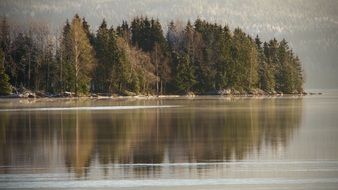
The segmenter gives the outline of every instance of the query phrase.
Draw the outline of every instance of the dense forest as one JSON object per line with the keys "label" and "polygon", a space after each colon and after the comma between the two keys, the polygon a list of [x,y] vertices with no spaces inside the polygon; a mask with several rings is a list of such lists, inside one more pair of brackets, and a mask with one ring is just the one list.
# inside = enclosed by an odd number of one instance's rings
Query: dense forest
{"label": "dense forest", "polygon": [[198,19],[193,23],[189,21],[185,24],[179,21],[169,23],[166,34],[163,30],[162,26],[158,19],[143,17],[136,17],[129,23],[125,20],[118,27],[108,26],[104,19],[95,33],[85,19],[75,15],[71,21],[66,21],[59,35],[52,35],[47,26],[40,24],[31,25],[28,29],[14,30],[9,22],[5,17],[1,19],[0,44],[0,95],[19,93],[22,88],[48,95],[62,95],[68,93],[78,96],[93,94],[110,95],[137,95],[188,94],[274,94],[278,93],[293,94],[303,93],[303,74],[300,60],[288,45],[287,40],[278,41],[274,39],[263,43],[258,36],[254,38],[238,28],[231,31],[228,27]]}

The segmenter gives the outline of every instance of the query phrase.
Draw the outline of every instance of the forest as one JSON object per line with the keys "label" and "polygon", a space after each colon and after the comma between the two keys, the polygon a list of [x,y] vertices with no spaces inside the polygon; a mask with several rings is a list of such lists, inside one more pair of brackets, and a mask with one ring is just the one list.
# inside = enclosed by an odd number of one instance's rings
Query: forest
{"label": "forest", "polygon": [[104,19],[97,30],[91,28],[85,19],[76,14],[71,20],[67,20],[62,27],[62,31],[57,34],[52,33],[48,27],[42,24],[31,24],[28,28],[19,30],[14,28],[6,17],[2,18],[0,25],[0,95],[18,94],[26,89],[30,91],[48,96],[63,96],[67,93],[73,96],[104,95],[112,96],[117,95],[133,96],[138,95],[168,95],[173,94],[222,95],[263,94],[267,95],[280,94],[303,94],[304,77],[300,60],[290,47],[285,39],[279,41],[274,38],[264,43],[258,36],[252,37],[239,28],[232,30],[227,26],[211,23],[201,19],[184,23],[180,21],[170,22],[166,28],[166,33],[158,19],[143,17],[135,17],[130,22],[124,21],[116,27],[108,25]]}

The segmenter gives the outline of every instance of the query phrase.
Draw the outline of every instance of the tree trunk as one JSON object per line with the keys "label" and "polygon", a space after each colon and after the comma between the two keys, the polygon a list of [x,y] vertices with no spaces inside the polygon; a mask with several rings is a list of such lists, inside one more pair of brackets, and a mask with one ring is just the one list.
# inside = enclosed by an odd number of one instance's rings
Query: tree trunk
{"label": "tree trunk", "polygon": [[75,96],[78,96],[78,84],[79,68],[79,59],[78,61],[79,56],[78,47],[77,40],[75,40],[75,47],[74,45],[75,53]]}

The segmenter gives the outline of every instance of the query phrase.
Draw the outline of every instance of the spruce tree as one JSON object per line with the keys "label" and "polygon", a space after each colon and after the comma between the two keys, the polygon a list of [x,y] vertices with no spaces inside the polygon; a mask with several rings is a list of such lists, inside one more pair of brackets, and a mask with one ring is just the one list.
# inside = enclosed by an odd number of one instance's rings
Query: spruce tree
{"label": "spruce tree", "polygon": [[86,20],[76,15],[70,24],[67,20],[60,38],[60,44],[53,44],[45,31],[39,33],[39,28],[31,28],[28,32],[24,31],[11,38],[9,34],[9,26],[6,19],[1,22],[0,49],[3,54],[2,65],[5,65],[5,72],[2,71],[1,76],[9,75],[11,83],[15,86],[22,86],[36,90],[42,90],[53,93],[67,91],[74,92],[78,95],[88,93],[90,89],[96,92],[128,94],[132,92],[139,93],[170,93],[176,91],[183,93],[194,92],[203,94],[227,88],[236,89],[243,93],[248,92],[256,88],[260,88],[269,93],[279,92],[284,93],[301,93],[303,89],[304,78],[300,60],[293,52],[285,40],[278,42],[275,38],[263,45],[258,36],[254,39],[239,28],[231,32],[228,27],[197,19],[193,26],[189,21],[185,27],[170,22],[165,40],[159,20],[145,17],[137,17],[132,21],[130,27],[124,20],[121,26],[108,28],[107,23],[103,21],[95,36],[90,32],[90,28]]}
{"label": "spruce tree", "polygon": [[112,60],[110,55],[111,51],[109,47],[110,37],[109,31],[105,20],[103,20],[98,30],[97,31],[95,42],[96,57],[98,61],[97,67],[96,67],[95,71],[95,75],[94,79],[95,83],[95,87],[94,87],[96,92],[111,92],[110,86],[109,85],[109,81],[111,77],[111,72],[113,65],[111,64]]}
{"label": "spruce tree", "polygon": [[190,58],[188,54],[184,54],[183,56],[179,58],[179,62],[177,67],[176,70],[175,83],[177,88],[179,92],[187,93],[191,91],[193,86],[195,85],[196,81],[194,72],[194,68],[191,64]]}
{"label": "spruce tree", "polygon": [[71,31],[71,26],[68,20],[67,20],[64,27],[63,28],[62,37],[60,47],[60,61],[59,66],[60,88],[60,92],[69,91],[73,91],[74,89],[75,83],[75,79],[74,74],[75,70],[73,66],[74,58],[74,52],[72,36]]}
{"label": "spruce tree", "polygon": [[295,77],[295,91],[298,93],[303,93],[304,89],[303,85],[304,83],[304,79],[303,72],[300,60],[298,56],[294,56],[296,57],[293,57],[293,61],[295,73],[294,75]]}
{"label": "spruce tree", "polygon": [[118,26],[116,30],[117,34],[121,37],[129,44],[131,44],[131,30],[129,26],[127,21],[123,21],[121,26]]}
{"label": "spruce tree", "polygon": [[[273,70],[272,72],[272,68],[268,62],[266,57],[264,53],[264,50],[262,46],[262,43],[258,35],[257,35],[255,39],[256,46],[257,46],[258,53],[259,71],[258,69],[259,79],[259,88],[268,93],[273,93],[274,91],[275,84]],[[264,43],[264,48],[268,47],[267,46],[267,45],[268,44]]]}

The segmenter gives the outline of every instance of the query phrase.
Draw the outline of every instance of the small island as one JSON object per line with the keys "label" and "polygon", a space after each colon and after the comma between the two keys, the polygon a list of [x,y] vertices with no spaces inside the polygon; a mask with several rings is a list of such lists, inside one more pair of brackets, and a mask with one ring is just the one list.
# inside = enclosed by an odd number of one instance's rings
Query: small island
{"label": "small island", "polygon": [[27,28],[13,28],[5,16],[1,22],[0,45],[0,96],[5,97],[68,97],[93,96],[180,95],[264,95],[287,94],[304,94],[303,86],[304,80],[300,58],[292,51],[285,39],[280,41],[273,39],[263,43],[257,34],[256,38],[246,34],[242,29],[237,28],[232,31],[229,27],[197,19],[193,22],[183,23],[179,21],[169,23],[165,32],[159,20],[146,17],[136,17],[129,23],[125,20],[117,27],[109,26],[104,19],[96,31],[91,28],[85,19],[76,14],[71,21],[67,20],[59,33],[51,32],[46,25],[39,23],[32,24]]}

